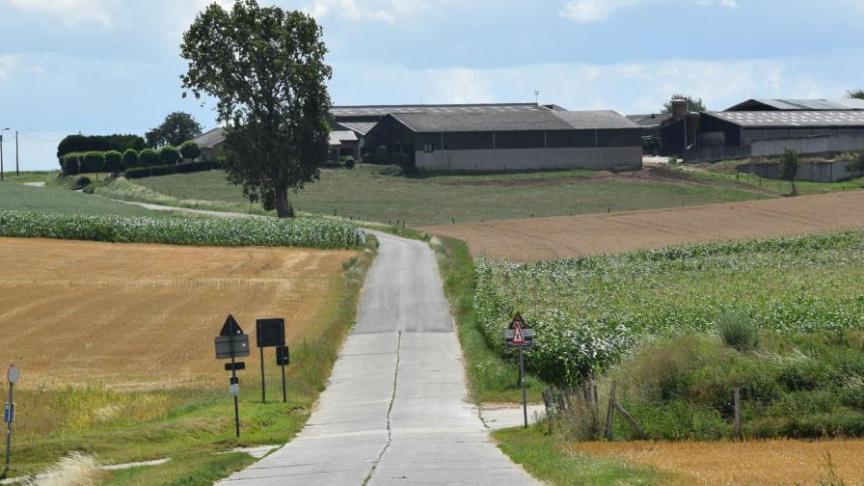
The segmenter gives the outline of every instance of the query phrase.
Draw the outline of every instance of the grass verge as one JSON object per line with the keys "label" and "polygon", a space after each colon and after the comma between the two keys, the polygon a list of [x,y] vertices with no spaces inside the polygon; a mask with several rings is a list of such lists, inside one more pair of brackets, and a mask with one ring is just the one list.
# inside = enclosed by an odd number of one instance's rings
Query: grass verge
{"label": "grass verge", "polygon": [[[442,238],[438,244],[433,245],[439,257],[439,263],[443,278],[445,291],[457,322],[458,333],[466,363],[466,370],[473,399],[478,403],[497,402],[521,402],[521,389],[518,382],[518,368],[514,360],[506,361],[490,346],[503,346],[503,343],[489,343],[479,326],[474,309],[475,273],[474,264],[466,244],[458,239]],[[545,384],[534,376],[528,375],[526,383],[529,402],[540,402]]]}
{"label": "grass verge", "polygon": [[[295,436],[306,422],[338,356],[338,350],[354,321],[357,303],[365,274],[374,256],[374,239],[364,251],[345,265],[345,284],[329,302],[320,317],[321,328],[314,339],[292,345],[292,364],[288,369],[288,403],[260,401],[254,372],[241,372],[242,390],[240,404],[242,434],[240,439],[234,438],[232,401],[225,390],[187,388],[123,393],[96,387],[35,390],[19,390],[16,396],[20,414],[37,412],[45,415],[38,422],[51,425],[19,437],[13,443],[13,476],[35,474],[74,451],[94,457],[102,464],[116,464],[170,458],[172,462],[157,468],[143,468],[111,473],[109,484],[128,485],[155,484],[188,485],[209,484],[251,463],[249,456],[234,454],[225,455],[217,454],[238,447],[285,443]],[[276,368],[271,366],[268,382],[270,397],[281,396],[281,386]],[[222,373],[221,364],[214,362],[214,373]]]}
{"label": "grass verge", "polygon": [[526,429],[509,429],[495,432],[494,437],[498,442],[499,447],[516,463],[521,465],[535,477],[549,484],[558,485],[642,485],[667,484],[674,480],[673,476],[647,467],[633,466],[614,459],[596,459],[585,455],[569,452],[566,448],[566,443],[557,437],[545,434],[537,426]]}

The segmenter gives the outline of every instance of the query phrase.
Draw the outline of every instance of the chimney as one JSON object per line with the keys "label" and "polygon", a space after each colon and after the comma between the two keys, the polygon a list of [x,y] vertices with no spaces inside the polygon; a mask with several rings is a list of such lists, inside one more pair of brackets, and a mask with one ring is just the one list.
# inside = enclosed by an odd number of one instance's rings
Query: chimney
{"label": "chimney", "polygon": [[677,121],[685,118],[689,112],[688,100],[682,100],[676,99],[672,101],[672,110],[673,120]]}

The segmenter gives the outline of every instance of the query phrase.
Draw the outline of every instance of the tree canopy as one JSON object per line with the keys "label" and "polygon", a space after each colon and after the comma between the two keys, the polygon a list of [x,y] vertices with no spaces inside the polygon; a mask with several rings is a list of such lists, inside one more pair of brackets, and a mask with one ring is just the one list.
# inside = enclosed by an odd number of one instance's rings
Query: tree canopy
{"label": "tree canopy", "polygon": [[168,145],[172,146],[176,146],[202,135],[202,127],[190,114],[183,112],[175,112],[167,115],[163,123],[144,134],[148,145],[152,148],[156,148]]}
{"label": "tree canopy", "polygon": [[858,89],[854,90],[849,90],[847,93],[847,97],[850,98],[855,98],[864,100],[864,89]]}
{"label": "tree canopy", "polygon": [[701,98],[692,97],[692,96],[684,94],[673,94],[669,100],[664,103],[661,113],[672,113],[673,101],[678,100],[686,100],[688,103],[690,112],[698,112],[707,111],[707,107]]}
{"label": "tree canopy", "polygon": [[205,93],[216,99],[218,118],[226,127],[226,139],[224,144],[225,168],[231,182],[242,185],[245,196],[251,201],[261,201],[267,209],[275,207],[280,217],[293,217],[294,210],[288,199],[288,190],[298,190],[319,177],[319,166],[326,162],[329,149],[329,112],[332,104],[325,85],[333,72],[323,59],[327,51],[322,39],[322,30],[313,17],[298,11],[287,11],[277,7],[260,7],[255,0],[237,0],[229,12],[216,3],[207,7],[183,36],[182,57],[188,61],[188,72],[182,76],[183,86],[198,98]]}

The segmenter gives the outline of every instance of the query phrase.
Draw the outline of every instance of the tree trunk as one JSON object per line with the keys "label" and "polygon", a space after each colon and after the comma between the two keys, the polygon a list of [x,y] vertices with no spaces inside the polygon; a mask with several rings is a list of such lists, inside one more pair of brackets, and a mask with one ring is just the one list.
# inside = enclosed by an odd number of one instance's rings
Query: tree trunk
{"label": "tree trunk", "polygon": [[288,199],[288,188],[280,187],[276,189],[276,207],[278,218],[294,218],[295,214],[293,206]]}

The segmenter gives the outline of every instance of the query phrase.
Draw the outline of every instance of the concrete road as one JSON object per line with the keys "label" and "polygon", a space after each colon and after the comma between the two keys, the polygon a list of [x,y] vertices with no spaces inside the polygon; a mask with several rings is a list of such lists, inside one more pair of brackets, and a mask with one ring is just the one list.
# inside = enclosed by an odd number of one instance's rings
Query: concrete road
{"label": "concrete road", "polygon": [[252,466],[219,483],[226,486],[269,485],[488,485],[501,486],[538,484],[526,472],[509,460],[493,443],[476,407],[468,402],[461,351],[444,294],[434,252],[424,243],[376,233],[381,243],[379,254],[370,271],[363,292],[355,328],[342,349],[329,383],[307,425],[294,441]]}

